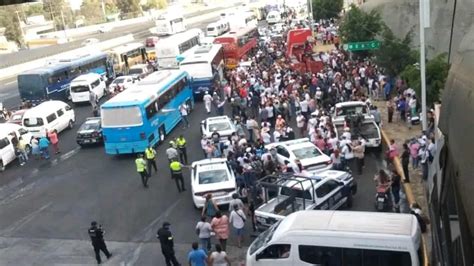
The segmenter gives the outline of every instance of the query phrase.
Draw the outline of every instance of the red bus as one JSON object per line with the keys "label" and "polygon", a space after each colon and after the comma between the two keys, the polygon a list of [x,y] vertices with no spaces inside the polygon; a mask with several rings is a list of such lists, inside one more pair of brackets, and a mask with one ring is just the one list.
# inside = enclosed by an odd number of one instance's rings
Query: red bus
{"label": "red bus", "polygon": [[241,59],[247,60],[247,56],[249,52],[253,49],[257,47],[257,27],[247,27],[236,30],[233,30],[221,36],[215,38],[214,43],[223,45],[225,61],[226,68],[231,69],[236,68]]}
{"label": "red bus", "polygon": [[[289,60],[291,69],[298,72],[302,74],[306,72],[317,73],[322,70],[324,66],[322,62],[318,57],[314,58],[312,55],[313,52],[311,48],[307,47],[308,44],[306,42],[310,40],[312,36],[312,32],[311,29],[295,29],[288,31],[287,37],[287,48],[286,55]],[[306,48],[307,53],[304,52]]]}

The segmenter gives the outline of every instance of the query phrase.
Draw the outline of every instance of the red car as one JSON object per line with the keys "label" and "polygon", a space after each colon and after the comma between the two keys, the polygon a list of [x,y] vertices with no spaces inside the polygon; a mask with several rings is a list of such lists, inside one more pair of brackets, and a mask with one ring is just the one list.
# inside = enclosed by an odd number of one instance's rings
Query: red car
{"label": "red car", "polygon": [[155,47],[155,46],[157,43],[159,39],[158,37],[154,36],[150,37],[147,37],[145,41],[145,46],[148,47]]}
{"label": "red car", "polygon": [[11,115],[9,120],[7,121],[10,123],[19,124],[17,125],[22,125],[22,120],[24,113],[28,110],[26,109],[22,109],[20,110],[14,111]]}

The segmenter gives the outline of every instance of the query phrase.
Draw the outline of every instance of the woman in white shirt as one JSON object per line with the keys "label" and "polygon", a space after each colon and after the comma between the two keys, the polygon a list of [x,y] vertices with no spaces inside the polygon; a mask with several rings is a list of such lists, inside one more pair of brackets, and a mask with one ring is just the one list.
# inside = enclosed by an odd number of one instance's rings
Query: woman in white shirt
{"label": "woman in white shirt", "polygon": [[347,143],[341,147],[341,155],[342,159],[341,161],[342,165],[342,169],[345,170],[348,166],[350,170],[354,170],[352,166],[354,158],[354,155],[352,149],[353,149],[351,143],[349,143],[351,142]]}
{"label": "woman in white shirt", "polygon": [[230,261],[227,256],[226,252],[222,250],[222,248],[220,244],[217,244],[215,245],[216,251],[212,252],[210,256],[209,257],[209,265],[212,266],[226,266],[231,265]]}
{"label": "woman in white shirt", "polygon": [[232,226],[234,230],[235,236],[236,234],[237,238],[238,247],[241,248],[241,244],[243,236],[243,232],[245,224],[246,218],[245,214],[241,208],[240,210],[238,205],[234,205],[233,207],[233,211],[230,213],[229,222]]}

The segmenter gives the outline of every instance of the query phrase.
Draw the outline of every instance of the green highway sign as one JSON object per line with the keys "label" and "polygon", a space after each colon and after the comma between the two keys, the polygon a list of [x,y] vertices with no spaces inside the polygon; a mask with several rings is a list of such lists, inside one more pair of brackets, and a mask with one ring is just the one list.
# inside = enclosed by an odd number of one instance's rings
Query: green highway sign
{"label": "green highway sign", "polygon": [[348,51],[354,51],[371,50],[375,50],[380,48],[380,41],[376,40],[372,40],[374,41],[360,42],[356,42],[344,44],[343,48]]}

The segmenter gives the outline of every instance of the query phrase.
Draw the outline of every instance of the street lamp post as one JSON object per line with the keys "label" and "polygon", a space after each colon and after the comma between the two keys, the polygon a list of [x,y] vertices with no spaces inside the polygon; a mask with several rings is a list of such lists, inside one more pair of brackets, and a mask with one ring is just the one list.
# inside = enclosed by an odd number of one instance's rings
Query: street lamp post
{"label": "street lamp post", "polygon": [[425,50],[425,12],[424,7],[425,9],[424,2],[426,0],[419,0],[419,10],[420,44],[420,64],[421,86],[421,98],[422,112],[421,116],[422,124],[422,130],[425,131],[427,130],[427,117],[426,94],[426,72],[425,57],[426,59]]}

